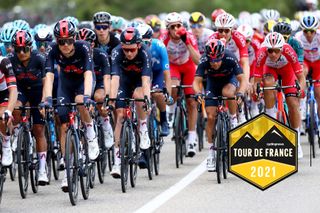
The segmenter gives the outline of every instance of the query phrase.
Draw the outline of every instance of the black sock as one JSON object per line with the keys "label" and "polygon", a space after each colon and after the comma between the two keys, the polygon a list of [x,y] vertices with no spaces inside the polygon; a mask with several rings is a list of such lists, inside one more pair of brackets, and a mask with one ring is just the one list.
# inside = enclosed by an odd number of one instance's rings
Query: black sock
{"label": "black sock", "polygon": [[160,123],[166,122],[167,121],[166,112],[165,110],[164,112],[160,112]]}

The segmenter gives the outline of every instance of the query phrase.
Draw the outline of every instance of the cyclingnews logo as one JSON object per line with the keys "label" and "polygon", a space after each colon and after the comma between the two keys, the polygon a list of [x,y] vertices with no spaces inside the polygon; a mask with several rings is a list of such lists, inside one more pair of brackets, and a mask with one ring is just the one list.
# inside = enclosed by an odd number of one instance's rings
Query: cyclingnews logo
{"label": "cyclingnews logo", "polygon": [[237,176],[256,187],[262,190],[264,190],[283,180],[298,171],[297,148],[297,132],[274,119],[263,113],[238,127],[228,132],[229,140],[229,172]]}

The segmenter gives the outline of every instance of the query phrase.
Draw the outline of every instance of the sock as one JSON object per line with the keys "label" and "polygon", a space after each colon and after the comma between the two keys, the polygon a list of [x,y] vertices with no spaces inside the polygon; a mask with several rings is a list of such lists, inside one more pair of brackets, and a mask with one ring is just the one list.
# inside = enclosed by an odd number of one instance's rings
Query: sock
{"label": "sock", "polygon": [[115,147],[114,150],[115,155],[114,156],[114,161],[115,165],[120,165],[121,164],[120,153],[119,148]]}
{"label": "sock", "polygon": [[298,145],[302,145],[300,143],[300,128],[298,127],[299,128],[294,128],[295,131],[296,129],[298,136]]}
{"label": "sock", "polygon": [[274,108],[275,107],[271,108],[266,108],[266,114],[276,119],[276,112]]}
{"label": "sock", "polygon": [[166,111],[162,111],[164,112],[160,112],[160,123],[167,122]]}
{"label": "sock", "polygon": [[169,106],[169,113],[174,113],[176,107],[176,103],[172,104],[174,105]]}
{"label": "sock", "polygon": [[90,123],[86,123],[86,135],[88,139],[89,140],[93,140],[95,136],[95,132],[93,126],[93,121]]}
{"label": "sock", "polygon": [[196,137],[197,137],[196,132],[197,131],[188,131],[188,139],[189,143],[192,143],[190,142],[195,143]]}
{"label": "sock", "polygon": [[214,156],[214,148],[213,143],[208,143],[209,151],[209,156],[212,157]]}
{"label": "sock", "polygon": [[4,148],[9,148],[10,146],[10,136],[3,136],[4,140],[3,140],[2,144]]}
{"label": "sock", "polygon": [[145,120],[140,120],[140,131],[147,131],[148,130],[147,125],[147,119],[143,119]]}
{"label": "sock", "polygon": [[41,172],[45,171],[46,161],[46,154],[48,153],[44,152],[38,152],[38,155],[40,159],[39,164],[39,171]]}
{"label": "sock", "polygon": [[230,120],[231,124],[237,124],[238,123],[237,119],[237,115],[235,114],[231,115],[230,116]]}
{"label": "sock", "polygon": [[104,131],[108,131],[108,130],[112,129],[112,127],[110,123],[108,115],[107,117],[105,117],[99,116],[100,121],[102,125]]}

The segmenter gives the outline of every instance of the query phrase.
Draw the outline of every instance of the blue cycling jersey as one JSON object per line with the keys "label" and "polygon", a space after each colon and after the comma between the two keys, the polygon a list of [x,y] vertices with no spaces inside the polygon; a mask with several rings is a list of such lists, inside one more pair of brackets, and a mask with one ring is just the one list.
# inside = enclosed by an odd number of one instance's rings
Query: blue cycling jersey
{"label": "blue cycling jersey", "polygon": [[165,45],[160,40],[156,39],[152,39],[152,41],[150,49],[152,57],[151,61],[152,65],[152,69],[153,73],[158,72],[162,72],[166,70],[169,70],[169,61],[167,51]]}
{"label": "blue cycling jersey", "polygon": [[0,55],[5,56],[7,55],[6,49],[3,43],[0,43]]}

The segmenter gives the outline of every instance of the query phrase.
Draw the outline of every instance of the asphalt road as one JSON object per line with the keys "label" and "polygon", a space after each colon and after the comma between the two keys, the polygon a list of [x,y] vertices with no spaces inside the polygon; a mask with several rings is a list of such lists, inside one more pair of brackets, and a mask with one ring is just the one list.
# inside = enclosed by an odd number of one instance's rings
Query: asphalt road
{"label": "asphalt road", "polygon": [[30,187],[27,199],[21,199],[17,180],[12,183],[8,174],[4,187],[3,197],[0,206],[0,212],[6,213],[21,212],[43,213],[58,212],[97,212],[101,211],[112,212],[149,212],[153,211],[161,213],[166,212],[253,212],[298,212],[320,212],[320,151],[317,147],[317,155],[311,168],[309,164],[309,148],[306,137],[302,138],[304,157],[299,163],[299,169],[297,173],[265,191],[261,191],[240,179],[230,174],[227,180],[222,180],[222,184],[217,183],[215,173],[209,173],[205,171],[205,162],[207,150],[200,152],[193,159],[187,158],[184,163],[179,169],[175,169],[174,152],[174,143],[170,141],[168,137],[162,150],[160,174],[151,181],[148,178],[146,170],[139,170],[136,188],[128,187],[127,193],[122,193],[119,179],[114,179],[108,175],[105,179],[105,184],[99,184],[97,178],[95,188],[90,191],[90,196],[88,200],[83,200],[80,190],[77,206],[71,206],[67,192],[63,193],[60,188],[61,180],[52,182],[47,186],[39,186],[38,194],[33,194]]}

